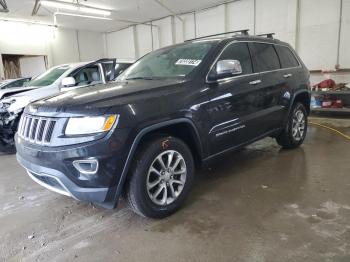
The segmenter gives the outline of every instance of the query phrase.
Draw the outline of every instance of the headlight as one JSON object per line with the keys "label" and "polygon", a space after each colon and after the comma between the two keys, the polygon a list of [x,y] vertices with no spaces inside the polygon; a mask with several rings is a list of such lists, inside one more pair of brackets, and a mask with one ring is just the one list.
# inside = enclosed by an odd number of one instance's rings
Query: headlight
{"label": "headlight", "polygon": [[8,111],[10,112],[14,112],[20,110],[18,109],[22,109],[27,106],[30,102],[30,98],[26,96],[19,96],[21,97],[11,98],[13,99],[9,100],[10,102],[10,106],[8,107]]}
{"label": "headlight", "polygon": [[76,135],[91,134],[105,132],[109,131],[118,120],[119,116],[120,115],[112,115],[108,116],[86,117],[82,117],[70,118],[66,127],[65,132],[66,135]]}

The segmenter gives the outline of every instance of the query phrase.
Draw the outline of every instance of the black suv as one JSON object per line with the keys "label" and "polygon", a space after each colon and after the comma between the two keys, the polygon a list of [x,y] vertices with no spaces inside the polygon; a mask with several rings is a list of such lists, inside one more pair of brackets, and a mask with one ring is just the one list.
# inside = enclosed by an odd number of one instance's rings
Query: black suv
{"label": "black suv", "polygon": [[283,148],[294,148],[302,144],[306,134],[310,100],[309,85],[309,72],[298,56],[288,44],[271,38],[245,35],[237,35],[227,38],[194,40],[157,50],[146,55],[129,68],[112,83],[74,90],[33,103],[26,107],[16,136],[17,160],[27,170],[30,177],[38,183],[52,190],[79,200],[92,202],[108,208],[115,208],[121,194],[136,213],[147,217],[160,218],[170,215],[181,206],[189,192],[194,178],[195,167],[229,151],[236,149],[268,136],[274,137]]}

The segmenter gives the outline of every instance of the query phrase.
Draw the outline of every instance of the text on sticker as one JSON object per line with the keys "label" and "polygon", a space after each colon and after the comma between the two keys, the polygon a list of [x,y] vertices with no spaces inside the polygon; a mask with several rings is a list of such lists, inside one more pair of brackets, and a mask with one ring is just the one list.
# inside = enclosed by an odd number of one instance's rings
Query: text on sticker
{"label": "text on sticker", "polygon": [[183,65],[198,66],[201,62],[201,60],[189,59],[180,59],[174,64],[179,65]]}

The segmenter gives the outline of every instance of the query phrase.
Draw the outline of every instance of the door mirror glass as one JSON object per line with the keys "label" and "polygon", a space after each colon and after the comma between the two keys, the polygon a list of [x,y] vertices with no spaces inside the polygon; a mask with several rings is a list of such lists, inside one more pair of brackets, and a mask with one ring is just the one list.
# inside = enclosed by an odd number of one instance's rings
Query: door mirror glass
{"label": "door mirror glass", "polygon": [[242,74],[242,67],[240,61],[236,60],[220,60],[219,62],[218,60],[216,67],[216,71],[217,79],[228,77],[236,75]]}
{"label": "door mirror glass", "polygon": [[75,86],[76,82],[74,78],[72,77],[66,77],[62,79],[62,89],[64,89]]}

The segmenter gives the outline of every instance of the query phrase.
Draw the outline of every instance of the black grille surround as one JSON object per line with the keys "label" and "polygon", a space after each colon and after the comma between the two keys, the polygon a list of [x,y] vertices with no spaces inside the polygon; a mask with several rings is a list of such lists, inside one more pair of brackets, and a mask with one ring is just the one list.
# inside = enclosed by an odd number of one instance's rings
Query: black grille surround
{"label": "black grille surround", "polygon": [[49,145],[52,139],[53,132],[57,123],[57,119],[53,118],[42,117],[29,115],[25,114],[21,118],[18,129],[18,136],[22,138],[23,140],[28,141],[35,144],[44,145]]}

